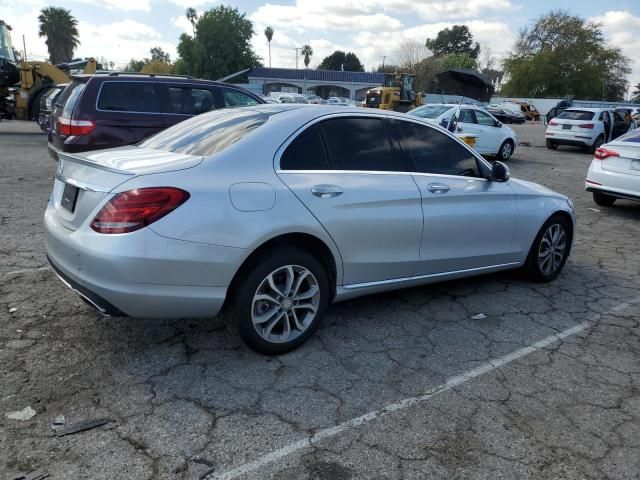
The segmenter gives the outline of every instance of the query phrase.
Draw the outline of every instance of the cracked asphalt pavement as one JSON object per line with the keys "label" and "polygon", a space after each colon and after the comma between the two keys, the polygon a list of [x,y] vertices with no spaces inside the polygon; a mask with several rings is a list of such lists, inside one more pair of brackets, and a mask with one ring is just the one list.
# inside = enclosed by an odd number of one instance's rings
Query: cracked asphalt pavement
{"label": "cracked asphalt pavement", "polygon": [[[42,220],[56,166],[47,155],[45,135],[0,132],[0,478],[13,479],[17,473],[42,468],[53,479],[202,479],[206,478],[341,479],[640,479],[640,204],[620,200],[613,208],[597,207],[582,187],[591,156],[569,147],[550,152],[544,148],[543,126],[516,126],[520,140],[531,144],[518,147],[509,165],[513,176],[535,181],[569,195],[575,202],[578,220],[575,247],[562,275],[552,284],[531,284],[515,273],[504,273],[381,294],[333,305],[314,337],[291,354],[270,358],[253,353],[225,329],[220,319],[167,320],[102,318],[63,285],[45,265]],[[60,414],[70,422],[111,416],[115,423],[63,437],[54,437],[50,423]],[[37,414],[24,421],[6,418],[5,414],[31,406]],[[481,312],[487,316],[479,321],[470,318]]]}

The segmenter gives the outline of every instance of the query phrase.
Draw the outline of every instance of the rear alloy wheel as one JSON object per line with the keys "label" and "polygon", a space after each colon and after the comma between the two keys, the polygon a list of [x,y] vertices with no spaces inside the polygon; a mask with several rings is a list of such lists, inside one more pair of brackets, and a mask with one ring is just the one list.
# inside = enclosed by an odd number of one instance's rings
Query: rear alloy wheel
{"label": "rear alloy wheel", "polygon": [[513,146],[513,142],[509,140],[505,140],[501,146],[499,150],[498,155],[501,161],[505,161],[509,160],[512,155],[514,150]]}
{"label": "rear alloy wheel", "polygon": [[589,149],[589,153],[595,153],[595,152],[598,148],[604,144],[604,139],[603,135],[599,135]]}
{"label": "rear alloy wheel", "polygon": [[607,207],[611,207],[615,203],[616,197],[606,194],[599,192],[593,192],[593,199],[596,204],[600,206]]}
{"label": "rear alloy wheel", "polygon": [[569,223],[564,217],[558,216],[553,216],[544,224],[535,239],[530,251],[525,267],[526,272],[531,280],[542,282],[549,282],[557,278],[565,264],[568,257],[571,243],[571,233]]}
{"label": "rear alloy wheel", "polygon": [[232,327],[236,329],[243,340],[250,348],[258,352],[271,355],[285,353],[294,349],[306,341],[314,332],[323,317],[329,301],[329,287],[327,274],[318,260],[307,252],[293,248],[284,248],[261,258],[245,278],[237,286],[232,293],[232,299],[229,312]]}
{"label": "rear alloy wheel", "polygon": [[551,140],[546,139],[546,148],[549,149],[556,150],[558,147],[558,145],[554,142]]}

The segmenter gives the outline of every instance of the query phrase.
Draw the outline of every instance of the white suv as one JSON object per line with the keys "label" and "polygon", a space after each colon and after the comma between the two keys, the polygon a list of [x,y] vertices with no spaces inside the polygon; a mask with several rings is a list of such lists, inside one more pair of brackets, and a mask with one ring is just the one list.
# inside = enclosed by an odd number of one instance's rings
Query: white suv
{"label": "white suv", "polygon": [[549,121],[545,136],[547,149],[555,149],[560,145],[569,145],[587,148],[592,153],[603,144],[614,139],[628,131],[629,125],[621,114],[610,109],[602,108],[568,108],[555,118]]}

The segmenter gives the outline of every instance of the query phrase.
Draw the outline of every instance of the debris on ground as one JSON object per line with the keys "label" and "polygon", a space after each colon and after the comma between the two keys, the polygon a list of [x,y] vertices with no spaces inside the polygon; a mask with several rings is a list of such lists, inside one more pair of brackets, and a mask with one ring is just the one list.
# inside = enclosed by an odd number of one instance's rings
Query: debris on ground
{"label": "debris on ground", "polygon": [[16,307],[12,307],[9,309],[9,313],[13,313],[17,311],[17,308]]}
{"label": "debris on ground", "polygon": [[13,477],[13,480],[42,480],[51,476],[43,470],[34,470],[27,472],[20,472],[17,476]]}
{"label": "debris on ground", "polygon": [[66,418],[63,416],[65,415],[59,415],[55,417],[52,423],[52,427],[55,432],[57,426],[58,427],[65,425],[66,421]]}
{"label": "debris on ground", "polygon": [[8,412],[4,415],[8,419],[15,420],[19,420],[23,421],[31,419],[32,417],[36,415],[36,411],[29,406],[26,406],[23,410]]}
{"label": "debris on ground", "polygon": [[471,316],[471,319],[478,320],[486,319],[487,317],[484,313],[481,313]]}
{"label": "debris on ground", "polygon": [[58,437],[76,433],[87,430],[114,422],[116,421],[111,418],[98,418],[100,419],[89,420],[85,420],[66,426],[65,425],[57,426],[54,423],[53,429],[55,433]]}
{"label": "debris on ground", "polygon": [[602,212],[599,209],[588,207],[588,210],[594,211],[594,212],[598,213]]}

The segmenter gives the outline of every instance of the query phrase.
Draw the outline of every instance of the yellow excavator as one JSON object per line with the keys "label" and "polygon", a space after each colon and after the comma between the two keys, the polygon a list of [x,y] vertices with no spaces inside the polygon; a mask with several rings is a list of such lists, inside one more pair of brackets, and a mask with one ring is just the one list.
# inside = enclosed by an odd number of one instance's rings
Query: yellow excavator
{"label": "yellow excavator", "polygon": [[38,119],[41,97],[50,87],[58,84],[70,82],[69,73],[73,70],[83,69],[83,73],[91,74],[96,72],[97,64],[94,58],[72,61],[64,64],[54,65],[46,62],[32,61],[17,63],[11,41],[10,33],[11,28],[0,19],[0,118],[15,118],[23,120]]}
{"label": "yellow excavator", "polygon": [[413,87],[415,79],[415,75],[404,73],[394,73],[392,74],[384,73],[384,85],[367,91],[364,106],[368,108],[377,108],[402,112],[406,112],[422,104],[422,95],[414,91]]}

